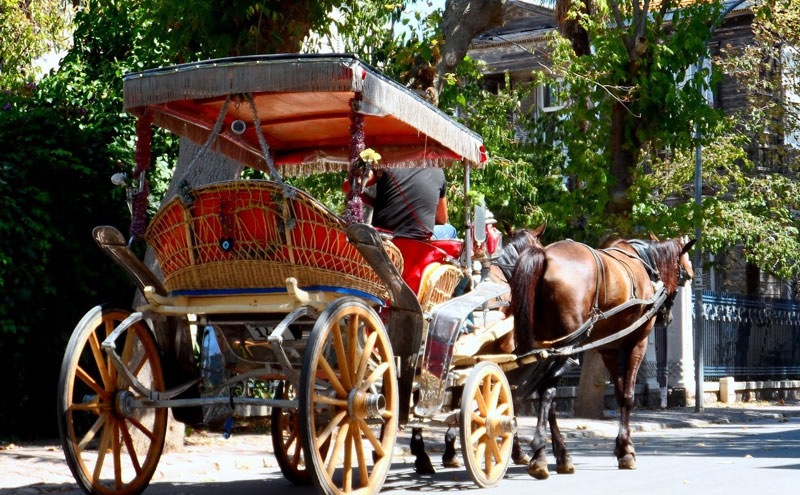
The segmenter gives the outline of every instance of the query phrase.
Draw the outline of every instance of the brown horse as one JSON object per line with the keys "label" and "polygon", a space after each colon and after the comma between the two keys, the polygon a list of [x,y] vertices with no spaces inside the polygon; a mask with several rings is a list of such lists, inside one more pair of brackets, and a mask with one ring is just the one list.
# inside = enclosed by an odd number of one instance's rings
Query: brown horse
{"label": "brown horse", "polygon": [[541,480],[549,476],[546,454],[546,424],[549,423],[558,473],[573,473],[574,468],[556,421],[555,407],[551,407],[560,377],[569,366],[573,355],[593,348],[599,352],[610,375],[620,411],[615,453],[620,469],[636,469],[635,452],[630,436],[629,421],[633,406],[636,376],[645,354],[648,336],[658,318],[669,321],[669,312],[678,287],[694,276],[687,252],[695,242],[682,238],[663,241],[617,240],[600,250],[570,240],[558,241],[545,247],[533,246],[520,254],[510,281],[517,356],[524,362],[526,356],[540,359],[509,374],[509,380],[518,387],[518,397],[527,397],[538,391],[540,402],[537,427],[531,445],[533,455],[528,468],[529,474]]}

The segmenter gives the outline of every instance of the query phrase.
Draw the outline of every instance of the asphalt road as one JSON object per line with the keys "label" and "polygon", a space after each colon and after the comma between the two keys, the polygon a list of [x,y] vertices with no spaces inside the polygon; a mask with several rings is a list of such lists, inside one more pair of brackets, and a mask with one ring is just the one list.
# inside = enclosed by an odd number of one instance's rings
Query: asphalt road
{"label": "asphalt road", "polygon": [[[477,493],[497,493],[501,489],[505,495],[528,495],[532,492],[563,493],[675,495],[681,494],[769,495],[780,492],[795,493],[800,480],[800,403],[788,406],[744,407],[706,410],[703,414],[694,414],[690,410],[634,411],[633,436],[637,451],[638,470],[620,471],[612,454],[616,425],[614,420],[591,421],[569,418],[561,421],[576,468],[574,475],[558,475],[551,463],[551,478],[541,481],[530,478],[523,466],[510,466],[506,476],[495,489],[476,488],[465,468],[442,468],[439,464],[442,430],[434,428],[427,431],[426,439],[437,473],[425,476],[415,474],[408,450],[409,432],[400,432],[391,470],[381,493],[413,494],[467,490]],[[294,486],[283,478],[271,453],[271,441],[267,435],[235,435],[226,441],[216,433],[190,436],[183,451],[163,454],[158,469],[144,495],[262,495],[270,493],[315,494],[315,488]],[[34,445],[0,445],[0,495],[82,494],[72,477],[56,442]],[[534,423],[533,418],[521,418],[521,434],[529,433]]]}

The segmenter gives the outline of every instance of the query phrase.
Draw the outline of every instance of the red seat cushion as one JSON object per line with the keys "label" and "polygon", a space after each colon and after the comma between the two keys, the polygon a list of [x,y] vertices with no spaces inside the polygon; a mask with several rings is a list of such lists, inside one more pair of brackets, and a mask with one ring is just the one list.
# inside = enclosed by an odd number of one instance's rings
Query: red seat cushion
{"label": "red seat cushion", "polygon": [[[407,285],[416,293],[418,293],[422,274],[425,268],[430,264],[436,262],[442,262],[448,258],[449,253],[442,249],[432,242],[418,240],[414,239],[396,237],[391,240],[401,252],[403,256],[404,266],[402,276]],[[434,241],[438,243],[442,241]]]}
{"label": "red seat cushion", "polygon": [[453,258],[459,258],[461,254],[463,247],[463,241],[459,239],[438,239],[436,240],[431,240],[430,243],[442,250],[448,255]]}

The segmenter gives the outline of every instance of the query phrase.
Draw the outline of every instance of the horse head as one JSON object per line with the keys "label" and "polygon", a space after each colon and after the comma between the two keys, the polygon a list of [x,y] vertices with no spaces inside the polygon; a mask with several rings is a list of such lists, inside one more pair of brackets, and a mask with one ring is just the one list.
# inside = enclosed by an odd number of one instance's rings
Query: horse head
{"label": "horse head", "polygon": [[494,264],[499,268],[506,281],[510,281],[515,264],[521,253],[531,247],[544,247],[540,239],[546,227],[545,223],[533,229],[519,229],[513,232],[505,244],[499,257],[495,260]]}

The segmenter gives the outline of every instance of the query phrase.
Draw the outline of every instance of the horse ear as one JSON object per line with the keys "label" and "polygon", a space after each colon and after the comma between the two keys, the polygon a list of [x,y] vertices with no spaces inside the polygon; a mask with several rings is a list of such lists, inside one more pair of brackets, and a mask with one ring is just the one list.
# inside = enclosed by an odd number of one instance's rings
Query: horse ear
{"label": "horse ear", "polygon": [[546,228],[546,221],[531,231],[537,237],[541,237],[543,234]]}
{"label": "horse ear", "polygon": [[651,230],[649,233],[648,231],[649,239],[652,241],[658,242],[660,240]]}
{"label": "horse ear", "polygon": [[696,239],[691,239],[685,244],[684,245],[681,250],[681,255],[682,255],[688,252],[693,246],[696,242]]}
{"label": "horse ear", "polygon": [[507,220],[501,218],[500,222],[503,228],[504,232],[507,237],[512,237],[515,233],[516,231]]}

